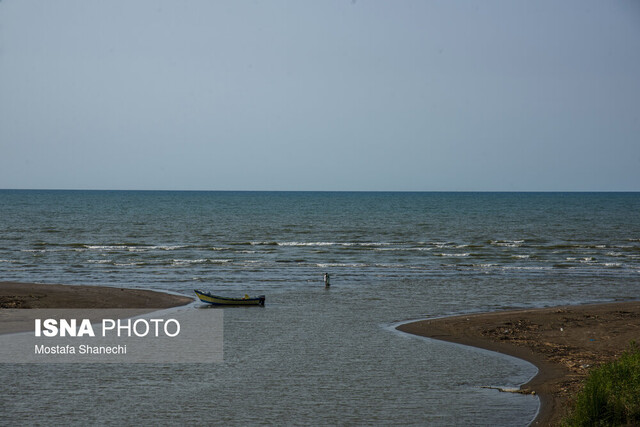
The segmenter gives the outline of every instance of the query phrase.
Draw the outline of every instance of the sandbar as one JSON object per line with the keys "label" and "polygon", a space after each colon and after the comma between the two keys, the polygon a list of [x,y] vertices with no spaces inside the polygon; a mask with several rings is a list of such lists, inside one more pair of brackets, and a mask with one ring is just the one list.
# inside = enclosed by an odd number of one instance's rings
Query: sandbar
{"label": "sandbar", "polygon": [[616,358],[626,349],[631,341],[640,342],[640,301],[626,301],[622,302],[483,313],[422,320],[401,325],[397,329],[405,332],[427,337],[481,348],[510,355],[533,363],[540,370],[535,377],[521,387],[519,392],[538,394],[541,404],[540,410],[532,425],[557,425],[567,413],[568,406],[591,368]]}
{"label": "sandbar", "polygon": [[[7,316],[2,317],[0,324],[0,334],[6,334],[33,331],[33,319],[37,312],[30,309],[128,309],[128,314],[140,315],[159,310],[190,304],[195,299],[185,296],[154,291],[114,287],[26,283],[16,282],[0,282],[0,318],[2,314],[2,308]],[[88,315],[94,321],[98,321],[100,317],[96,310],[95,315]]]}
{"label": "sandbar", "polygon": [[164,309],[189,304],[195,299],[185,296],[177,295],[148,290],[132,289],[115,287],[27,283],[15,282],[0,282],[0,308],[25,309],[31,308],[36,309],[66,309],[117,308]]}

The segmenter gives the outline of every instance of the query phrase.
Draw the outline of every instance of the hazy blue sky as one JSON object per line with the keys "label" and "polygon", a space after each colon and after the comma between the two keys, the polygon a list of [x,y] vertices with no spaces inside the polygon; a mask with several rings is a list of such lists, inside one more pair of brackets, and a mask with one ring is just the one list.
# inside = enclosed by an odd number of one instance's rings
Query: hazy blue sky
{"label": "hazy blue sky", "polygon": [[588,0],[485,1],[375,0],[254,1],[172,0],[4,0],[0,2],[0,188],[181,189],[234,190],[640,190],[640,2]]}

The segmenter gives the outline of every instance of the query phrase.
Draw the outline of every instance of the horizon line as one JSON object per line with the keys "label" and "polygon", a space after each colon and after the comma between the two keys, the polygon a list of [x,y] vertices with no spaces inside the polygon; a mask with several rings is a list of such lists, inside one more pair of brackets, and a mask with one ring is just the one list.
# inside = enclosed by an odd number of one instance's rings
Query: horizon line
{"label": "horizon line", "polygon": [[0,191],[80,191],[94,192],[198,192],[257,193],[261,192],[266,193],[640,193],[640,190],[263,190],[236,190],[172,189],[106,189],[60,188],[0,188]]}

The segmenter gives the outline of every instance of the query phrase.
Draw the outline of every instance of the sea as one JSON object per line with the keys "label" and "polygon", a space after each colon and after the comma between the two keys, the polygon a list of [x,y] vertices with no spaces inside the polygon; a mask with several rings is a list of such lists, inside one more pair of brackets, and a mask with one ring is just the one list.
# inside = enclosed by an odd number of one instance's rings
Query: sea
{"label": "sea", "polygon": [[[108,286],[166,291],[195,297],[193,288],[230,296],[266,294],[265,308],[224,308],[224,361],[210,364],[0,364],[0,405],[3,422],[13,425],[176,425],[475,425],[529,425],[539,410],[538,396],[503,393],[487,387],[517,387],[535,375],[537,368],[523,361],[487,351],[403,334],[394,327],[411,320],[479,312],[639,299],[640,291],[640,193],[184,192],[146,191],[48,191],[0,190],[0,280]],[[324,289],[323,274],[329,273],[332,287]],[[189,309],[205,309],[197,301]]]}

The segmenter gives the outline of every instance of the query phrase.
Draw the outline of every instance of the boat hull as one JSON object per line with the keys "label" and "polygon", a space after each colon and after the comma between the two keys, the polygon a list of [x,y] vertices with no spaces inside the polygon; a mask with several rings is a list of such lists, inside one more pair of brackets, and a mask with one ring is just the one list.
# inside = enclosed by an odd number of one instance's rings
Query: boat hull
{"label": "boat hull", "polygon": [[263,295],[257,297],[243,298],[232,298],[219,296],[211,294],[211,293],[199,290],[194,290],[194,291],[200,300],[205,303],[216,306],[264,306],[265,302],[265,296]]}

